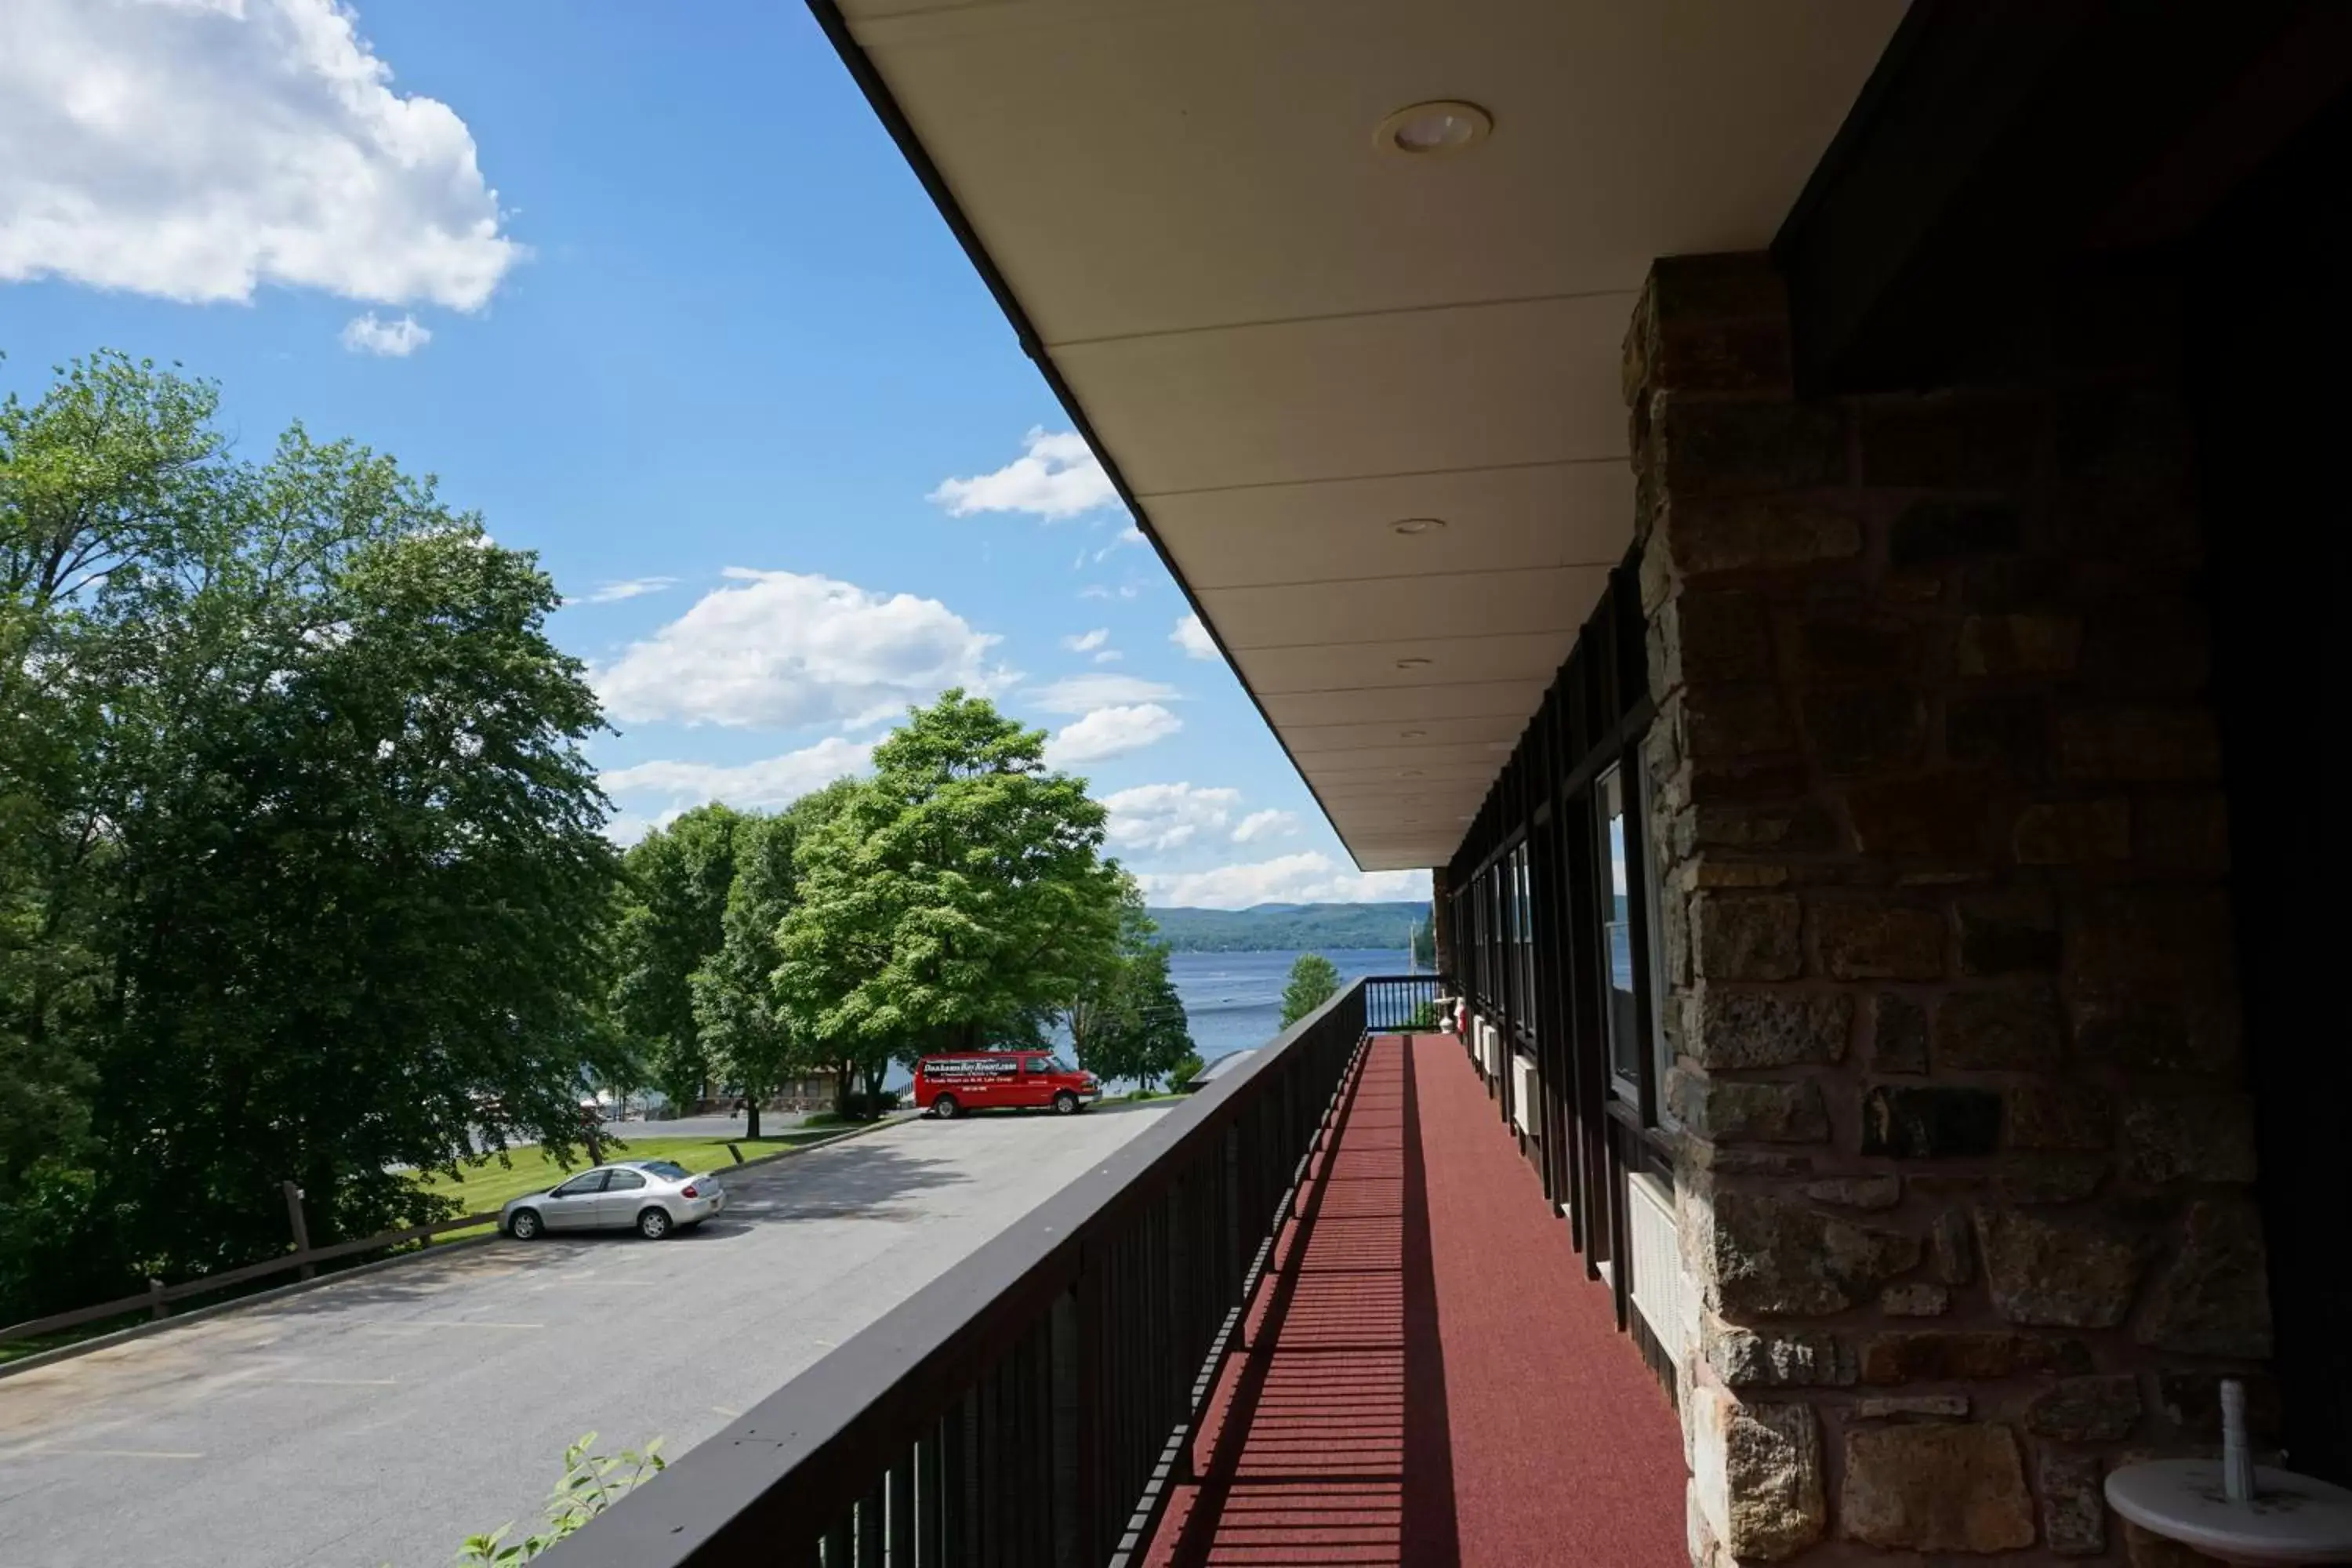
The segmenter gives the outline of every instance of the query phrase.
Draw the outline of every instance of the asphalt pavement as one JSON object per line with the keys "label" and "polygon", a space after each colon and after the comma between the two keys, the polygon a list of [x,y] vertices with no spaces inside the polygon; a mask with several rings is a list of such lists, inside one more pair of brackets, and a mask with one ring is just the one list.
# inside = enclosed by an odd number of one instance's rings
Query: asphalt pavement
{"label": "asphalt pavement", "polygon": [[683,1454],[1155,1121],[1166,1105],[1145,1102],[1063,1119],[1039,1114],[917,1121],[725,1177],[731,1203],[718,1220],[656,1244],[624,1234],[498,1241],[341,1281],[0,1380],[0,1568],[442,1568],[467,1534],[537,1516],[568,1442],[593,1428],[609,1448],[663,1436],[668,1455]]}

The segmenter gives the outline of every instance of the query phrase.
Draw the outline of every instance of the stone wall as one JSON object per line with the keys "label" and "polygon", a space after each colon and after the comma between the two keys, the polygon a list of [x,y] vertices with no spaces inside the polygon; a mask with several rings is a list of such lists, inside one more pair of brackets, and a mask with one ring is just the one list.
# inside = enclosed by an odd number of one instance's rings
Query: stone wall
{"label": "stone wall", "polygon": [[1675,1118],[1682,1246],[1706,1307],[1684,1376],[1696,1561],[1845,1563],[1999,1552],[2032,1561],[2188,1562],[2157,1542],[2128,1542],[2100,1500],[2103,1471],[2126,1457],[2212,1445],[2220,1373],[2261,1371],[2271,1338],[2232,964],[2227,830],[2210,693],[2189,443],[2163,352],[2175,337],[2161,300],[2090,293],[2021,339],[2007,384],[1917,395],[1795,400],[1780,286],[1759,257],[1659,262],[1627,339],[1656,723],[1649,745],[1675,1064],[1662,1097]]}
{"label": "stone wall", "polygon": [[1438,975],[1458,981],[1454,965],[1448,869],[1441,867],[1433,869],[1431,911],[1434,970]]}

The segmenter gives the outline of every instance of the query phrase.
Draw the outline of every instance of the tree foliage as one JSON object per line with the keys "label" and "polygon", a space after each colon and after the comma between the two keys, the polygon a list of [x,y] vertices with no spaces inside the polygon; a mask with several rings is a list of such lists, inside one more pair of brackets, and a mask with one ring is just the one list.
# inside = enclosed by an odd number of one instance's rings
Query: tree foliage
{"label": "tree foliage", "polygon": [[1312,1013],[1339,991],[1340,983],[1338,970],[1328,959],[1318,953],[1303,953],[1293,963],[1282,998],[1282,1025],[1286,1028]]}
{"label": "tree foliage", "polygon": [[699,1017],[692,977],[719,952],[726,939],[726,916],[738,872],[738,840],[749,819],[721,804],[696,807],[633,845],[623,859],[625,880],[614,941],[615,975],[611,994],[614,1017],[628,1039],[646,1053],[650,1079],[672,1107],[687,1111],[712,1092],[716,1079]]}
{"label": "tree foliage", "polygon": [[[435,1204],[391,1167],[447,1165],[478,1127],[572,1144],[579,1081],[613,1043],[601,1008],[614,857],[601,831],[606,806],[579,744],[601,721],[582,668],[544,636],[557,595],[530,556],[501,548],[389,458],[291,428],[259,463],[232,458],[216,432],[210,384],[104,353],[68,367],[38,403],[0,403],[0,1177],[52,1206],[22,1229],[71,1237],[83,1274],[198,1273],[283,1248],[282,1179],[306,1187],[314,1240],[425,1216]],[[0,1252],[0,1303],[26,1308],[51,1296],[58,1259]]]}
{"label": "tree foliage", "polygon": [[1149,1090],[1169,1077],[1192,1050],[1186,1015],[1171,978],[1168,948],[1156,940],[1154,926],[1131,891],[1123,912],[1119,945],[1108,962],[1084,975],[1062,1015],[1080,1066],[1106,1079],[1131,1080]]}
{"label": "tree foliage", "polygon": [[950,689],[930,707],[919,709],[874,752],[874,776],[845,788],[837,811],[803,835],[797,849],[800,900],[781,923],[779,987],[792,1025],[837,1062],[857,1065],[876,1088],[889,1059],[1033,1036],[1037,1020],[1058,1009],[1116,955],[1124,903],[1122,873],[1100,854],[1106,812],[1086,795],[1084,781],[1045,768],[1043,734],[1002,717],[987,700]]}

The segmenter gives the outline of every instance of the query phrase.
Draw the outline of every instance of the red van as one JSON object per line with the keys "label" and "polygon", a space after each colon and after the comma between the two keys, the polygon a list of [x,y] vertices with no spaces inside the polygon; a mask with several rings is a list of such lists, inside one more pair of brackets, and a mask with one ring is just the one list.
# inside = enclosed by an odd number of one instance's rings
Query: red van
{"label": "red van", "polygon": [[938,1055],[920,1058],[915,1067],[914,1102],[941,1119],[952,1119],[967,1111],[1002,1108],[1050,1108],[1057,1114],[1069,1115],[1102,1099],[1101,1083],[1093,1074],[1067,1066],[1047,1051],[988,1051]]}

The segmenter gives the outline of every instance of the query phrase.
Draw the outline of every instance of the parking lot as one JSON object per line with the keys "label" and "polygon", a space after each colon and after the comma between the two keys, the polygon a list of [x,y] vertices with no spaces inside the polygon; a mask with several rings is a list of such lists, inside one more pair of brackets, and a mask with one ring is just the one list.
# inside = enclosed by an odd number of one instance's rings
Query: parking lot
{"label": "parking lot", "polygon": [[730,1209],[700,1230],[649,1244],[626,1235],[564,1236],[528,1245],[500,1239],[238,1310],[0,1381],[0,1563],[8,1568],[84,1568],[131,1563],[216,1568],[439,1568],[467,1534],[536,1515],[570,1440],[593,1428],[610,1447],[662,1436],[672,1457],[690,1448],[1152,1122],[1163,1105],[1104,1108],[1074,1119],[1019,1114],[908,1123],[728,1177]]}

